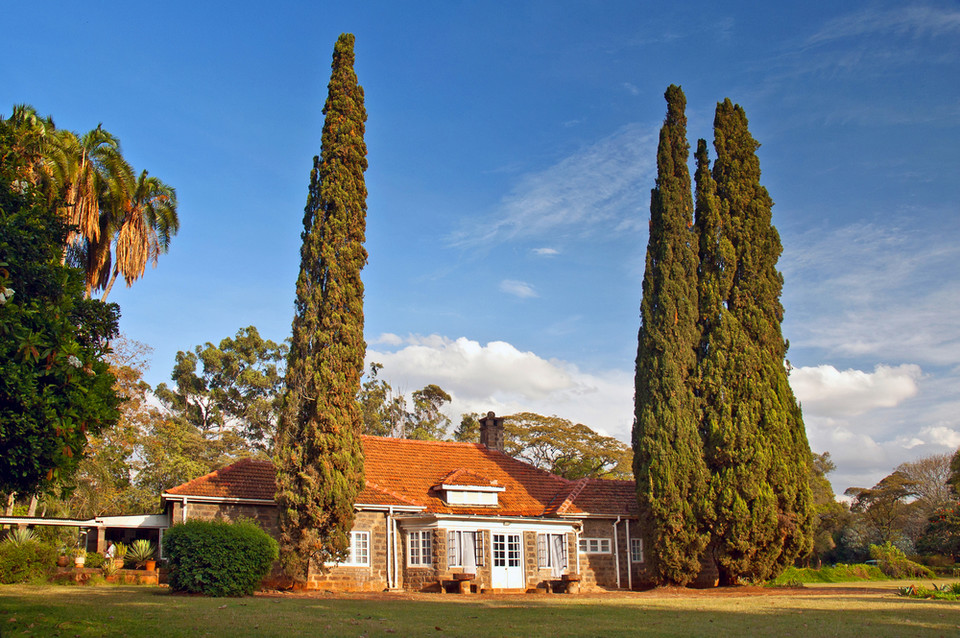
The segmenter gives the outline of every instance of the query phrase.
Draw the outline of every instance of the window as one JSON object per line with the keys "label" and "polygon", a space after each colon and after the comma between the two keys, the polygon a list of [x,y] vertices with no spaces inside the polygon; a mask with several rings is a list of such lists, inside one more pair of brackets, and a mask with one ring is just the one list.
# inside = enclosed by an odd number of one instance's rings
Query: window
{"label": "window", "polygon": [[432,564],[432,531],[428,530],[410,532],[408,536],[409,549],[408,554],[408,565],[413,566],[427,566]]}
{"label": "window", "polygon": [[537,538],[538,560],[538,566],[542,569],[549,568],[553,569],[555,575],[559,575],[568,566],[567,559],[567,543],[565,534],[538,534]]}
{"label": "window", "polygon": [[611,554],[611,540],[608,538],[581,538],[579,542],[579,549],[581,553],[596,554]]}
{"label": "window", "polygon": [[641,538],[630,538],[630,550],[631,562],[638,563],[643,563],[643,544]]}
{"label": "window", "polygon": [[448,567],[462,567],[469,570],[484,564],[483,557],[483,531],[447,531],[447,557]]}
{"label": "window", "polygon": [[370,542],[369,531],[357,532],[355,531],[351,533],[351,541],[348,559],[340,564],[349,565],[370,565]]}

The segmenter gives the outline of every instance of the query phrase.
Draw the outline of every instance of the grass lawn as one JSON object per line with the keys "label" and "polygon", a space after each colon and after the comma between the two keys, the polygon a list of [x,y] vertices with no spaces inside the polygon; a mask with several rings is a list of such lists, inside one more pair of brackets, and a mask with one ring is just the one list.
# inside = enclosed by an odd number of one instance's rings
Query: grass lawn
{"label": "grass lawn", "polygon": [[0,586],[0,636],[58,636],[69,637],[122,636],[140,637],[255,636],[461,636],[477,638],[488,636],[727,636],[750,635],[793,636],[960,636],[960,603],[899,598],[894,588],[904,582],[889,583],[863,583],[785,590],[753,588],[741,591],[717,590],[694,592],[672,590],[637,593],[572,596],[553,595],[465,596],[430,594],[324,595],[277,594],[238,599],[220,599],[174,595],[166,588],[123,586]]}

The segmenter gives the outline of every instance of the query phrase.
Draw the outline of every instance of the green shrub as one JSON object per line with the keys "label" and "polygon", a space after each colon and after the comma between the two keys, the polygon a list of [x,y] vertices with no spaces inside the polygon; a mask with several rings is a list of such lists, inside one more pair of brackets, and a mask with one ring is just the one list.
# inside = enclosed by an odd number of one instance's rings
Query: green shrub
{"label": "green shrub", "polygon": [[832,566],[828,566],[816,569],[791,567],[787,569],[779,576],[767,583],[774,586],[780,586],[789,583],[832,583],[881,580],[887,579],[880,568],[874,565],[859,564],[853,565],[839,564]]}
{"label": "green shrub", "polygon": [[888,541],[882,545],[870,545],[870,553],[872,558],[878,561],[880,569],[886,576],[896,579],[916,577],[929,578],[934,578],[934,572],[926,567],[908,559],[904,552]]}
{"label": "green shrub", "polygon": [[38,579],[45,579],[55,570],[57,555],[56,549],[48,545],[34,541],[29,541],[21,544],[9,543],[0,543],[0,583],[7,584],[27,582]]}
{"label": "green shrub", "polygon": [[88,552],[86,555],[85,564],[84,566],[88,568],[98,568],[102,567],[106,559],[102,554],[95,552]]}
{"label": "green shrub", "polygon": [[150,541],[143,539],[138,539],[133,542],[126,552],[126,558],[135,563],[137,567],[142,567],[147,560],[153,559],[155,548]]}
{"label": "green shrub", "polygon": [[38,540],[32,530],[25,528],[15,528],[9,531],[3,542],[15,545],[22,545],[29,542],[33,542]]}
{"label": "green shrub", "polygon": [[233,523],[210,521],[191,521],[173,526],[164,534],[164,546],[171,565],[169,584],[173,590],[217,596],[233,596],[250,595],[258,588],[278,556],[278,543],[253,522],[246,520]]}

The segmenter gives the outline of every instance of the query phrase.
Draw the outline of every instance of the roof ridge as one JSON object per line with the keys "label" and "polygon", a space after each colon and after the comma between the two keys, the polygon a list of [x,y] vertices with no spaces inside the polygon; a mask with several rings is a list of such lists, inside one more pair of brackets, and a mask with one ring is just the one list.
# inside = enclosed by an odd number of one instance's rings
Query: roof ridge
{"label": "roof ridge", "polygon": [[377,441],[384,441],[399,442],[404,444],[419,445],[430,445],[456,447],[470,447],[488,449],[486,446],[478,442],[449,441],[437,440],[430,440],[412,439],[392,437],[386,437],[362,434],[360,439],[365,439]]}

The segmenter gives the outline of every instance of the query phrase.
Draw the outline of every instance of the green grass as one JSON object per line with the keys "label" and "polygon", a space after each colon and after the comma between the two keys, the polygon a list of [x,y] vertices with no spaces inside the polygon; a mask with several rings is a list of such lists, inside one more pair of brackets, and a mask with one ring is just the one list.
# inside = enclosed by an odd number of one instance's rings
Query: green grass
{"label": "green grass", "polygon": [[0,586],[0,636],[123,637],[253,636],[460,636],[479,638],[490,636],[664,636],[774,635],[779,636],[940,636],[960,633],[960,616],[956,603],[898,598],[895,589],[860,590],[833,588],[828,593],[808,594],[802,590],[781,593],[769,590],[763,595],[743,595],[729,590],[678,594],[674,591],[588,596],[441,596],[437,594],[384,596],[285,595],[227,599],[172,595],[166,588],[115,586],[96,587]]}
{"label": "green grass", "polygon": [[865,564],[847,565],[840,565],[824,567],[818,569],[790,567],[775,579],[767,583],[775,586],[796,583],[834,583],[888,580],[878,566]]}

